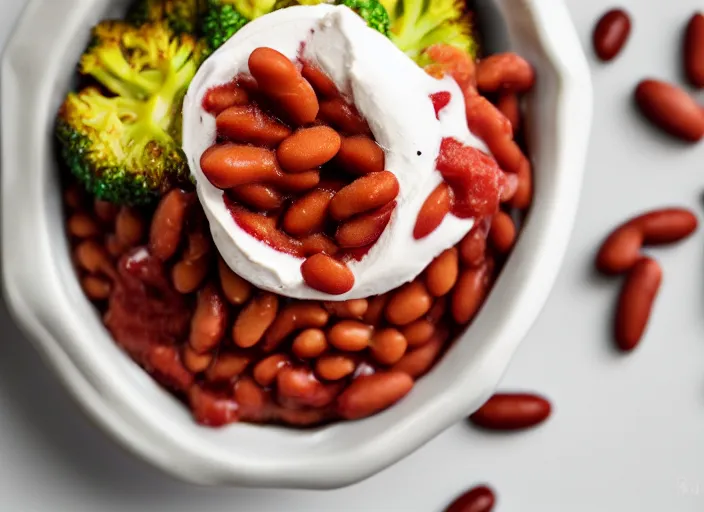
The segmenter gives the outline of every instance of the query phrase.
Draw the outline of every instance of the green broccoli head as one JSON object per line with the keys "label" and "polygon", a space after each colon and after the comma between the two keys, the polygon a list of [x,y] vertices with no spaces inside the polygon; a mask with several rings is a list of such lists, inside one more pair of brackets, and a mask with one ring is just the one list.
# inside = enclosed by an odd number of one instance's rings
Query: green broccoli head
{"label": "green broccoli head", "polygon": [[422,59],[422,54],[425,49],[434,44],[443,43],[456,47],[474,56],[477,50],[477,46],[472,34],[472,20],[463,0],[380,0],[386,8],[391,18],[390,38],[396,45],[410,57],[418,62]]}
{"label": "green broccoli head", "polygon": [[198,28],[199,18],[203,8],[203,0],[136,0],[128,11],[126,19],[131,23],[138,26],[151,22],[156,22],[165,20],[173,31],[177,33],[186,33],[195,34]]}
{"label": "green broccoli head", "polygon": [[139,27],[123,22],[107,21],[94,27],[92,43],[81,58],[80,71],[96,80],[109,94],[95,86],[68,95],[58,114],[56,130],[64,159],[72,172],[96,197],[120,204],[148,204],[165,190],[189,180],[189,170],[181,146],[180,121],[183,96],[202,59],[202,51],[195,39],[187,35],[175,35],[166,22],[148,23]]}
{"label": "green broccoli head", "polygon": [[338,0],[337,5],[345,5],[354,11],[367,22],[367,25],[388,37],[390,28],[390,19],[389,14],[383,4],[378,0]]}
{"label": "green broccoli head", "polygon": [[249,20],[236,9],[234,5],[222,0],[207,0],[207,6],[201,20],[201,31],[209,52],[212,52],[221,46],[233,35],[245,25]]}

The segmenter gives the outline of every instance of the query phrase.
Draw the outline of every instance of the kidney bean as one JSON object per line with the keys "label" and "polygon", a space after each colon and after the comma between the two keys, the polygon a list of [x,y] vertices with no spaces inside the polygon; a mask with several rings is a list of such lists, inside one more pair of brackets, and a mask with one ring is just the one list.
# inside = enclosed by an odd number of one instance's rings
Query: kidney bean
{"label": "kidney bean", "polygon": [[172,282],[174,287],[179,293],[186,294],[192,293],[198,289],[206,277],[209,269],[210,261],[206,258],[202,258],[194,261],[189,261],[183,260],[176,263],[172,269]]}
{"label": "kidney bean", "polygon": [[242,185],[226,191],[229,196],[251,208],[258,211],[268,211],[277,209],[282,206],[284,199],[281,193],[271,186],[265,184],[257,183],[255,184]]}
{"label": "kidney bean", "polygon": [[484,140],[488,147],[492,155],[502,170],[508,173],[518,174],[526,159],[517,143],[511,137],[503,136],[497,137],[490,137]]}
{"label": "kidney bean", "polygon": [[385,365],[392,365],[398,362],[404,355],[408,346],[408,343],[404,335],[398,330],[394,328],[386,328],[375,332],[371,340],[370,349],[373,358],[378,362]]}
{"label": "kidney bean", "polygon": [[486,220],[476,220],[471,230],[461,241],[458,246],[460,258],[465,265],[472,267],[478,267],[485,261],[486,247],[486,242],[490,223]]}
{"label": "kidney bean", "polygon": [[408,347],[414,348],[425,344],[433,335],[435,331],[435,324],[427,319],[421,319],[404,326],[401,332],[407,341]]}
{"label": "kidney bean", "polygon": [[335,399],[338,387],[334,386],[326,386],[321,383],[309,369],[286,367],[279,371],[276,382],[279,401],[285,407],[324,407],[328,405]]}
{"label": "kidney bean", "polygon": [[175,253],[180,243],[187,209],[193,197],[179,189],[173,189],[164,196],[159,203],[152,218],[150,230],[149,249],[151,254],[162,261],[170,259]]}
{"label": "kidney bean", "polygon": [[[513,129],[510,121],[486,98],[478,93],[472,87],[465,92],[465,110],[468,126],[471,132],[478,137],[486,142],[490,140],[512,140],[513,134]],[[493,152],[493,148],[490,145],[489,149]]]}
{"label": "kidney bean", "polygon": [[261,386],[268,387],[272,385],[276,379],[276,377],[282,368],[287,367],[291,364],[289,357],[283,354],[275,354],[261,360],[254,368],[253,375],[256,382]]}
{"label": "kidney bean", "polygon": [[318,117],[324,122],[331,125],[347,135],[369,135],[371,132],[367,123],[361,116],[355,107],[346,103],[343,99],[336,97],[321,102]]}
{"label": "kidney bean", "polygon": [[85,191],[83,188],[76,184],[70,184],[66,189],[63,194],[63,198],[66,205],[70,210],[79,210],[83,209],[87,202],[87,199]]}
{"label": "kidney bean", "polygon": [[337,192],[330,203],[330,214],[333,219],[343,221],[355,215],[382,207],[395,199],[399,192],[399,184],[394,174],[388,171],[367,174],[357,179]]}
{"label": "kidney bean", "polygon": [[221,352],[207,370],[205,375],[207,380],[211,382],[225,381],[229,381],[243,373],[247,368],[251,361],[251,357],[243,354],[225,353]]}
{"label": "kidney bean", "polygon": [[532,168],[528,159],[523,159],[517,173],[518,181],[517,188],[512,198],[508,203],[510,206],[519,210],[524,210],[528,209],[532,202],[533,192],[533,183]]}
{"label": "kidney bean", "polygon": [[500,254],[504,254],[510,251],[515,242],[517,234],[517,229],[510,215],[502,211],[498,211],[494,216],[492,220],[489,235],[491,241],[493,246]]}
{"label": "kidney bean", "polygon": [[454,320],[461,325],[468,323],[475,315],[481,306],[488,291],[488,265],[484,264],[480,267],[466,269],[461,273],[453,292],[451,304],[451,309]]}
{"label": "kidney bean", "polygon": [[502,113],[511,124],[514,135],[520,131],[522,117],[520,107],[520,100],[517,94],[509,92],[504,92],[499,95],[496,105],[497,109]]}
{"label": "kidney bean", "polygon": [[342,417],[349,420],[359,419],[370,416],[387,408],[400,400],[409,393],[414,384],[413,379],[404,373],[391,371],[389,372],[381,372],[371,375],[359,377],[350,384],[337,399],[337,410]]}
{"label": "kidney bean", "polygon": [[238,404],[232,399],[223,397],[202,389],[199,385],[195,385],[190,388],[188,395],[189,403],[193,412],[194,420],[198,423],[206,426],[219,427],[234,422],[238,420]]}
{"label": "kidney bean", "polygon": [[260,387],[249,377],[241,377],[236,382],[233,388],[233,395],[240,408],[247,409],[248,415],[259,416],[262,412],[267,402],[267,397],[265,391]]}
{"label": "kidney bean", "polygon": [[597,269],[606,274],[617,274],[628,270],[635,264],[639,257],[640,251],[643,244],[643,234],[641,229],[635,225],[623,226],[611,233],[602,245],[597,255],[596,262]]}
{"label": "kidney bean", "polygon": [[704,137],[704,111],[690,95],[682,89],[672,84],[652,79],[641,81],[635,92],[635,100],[643,115],[655,125],[671,135],[684,141],[696,142]]}
{"label": "kidney bean", "polygon": [[368,300],[368,307],[362,318],[364,322],[370,325],[378,325],[383,319],[386,306],[390,297],[388,294],[383,294],[372,297]]}
{"label": "kidney bean", "polygon": [[242,305],[249,299],[252,293],[252,285],[231,270],[223,260],[219,257],[218,262],[218,266],[221,288],[226,299],[233,305]]}
{"label": "kidney bean", "polygon": [[82,277],[81,282],[81,287],[88,298],[95,301],[108,299],[112,289],[112,285],[110,281],[96,276],[89,276]]}
{"label": "kidney bean", "polygon": [[191,323],[189,341],[190,346],[198,353],[203,353],[211,350],[217,346],[224,337],[227,320],[227,308],[222,298],[215,287],[209,283],[204,288],[199,291],[195,310],[191,319]]}
{"label": "kidney bean", "polygon": [[257,344],[262,338],[267,329],[271,326],[277,316],[278,306],[278,297],[272,293],[262,292],[249,301],[249,302],[240,312],[234,324],[232,334],[233,339],[236,345],[243,348],[251,347]]}
{"label": "kidney bean", "polygon": [[415,239],[422,239],[434,231],[442,222],[445,217],[452,209],[453,199],[451,190],[448,184],[443,182],[434,189],[423,204],[419,212],[414,228],[413,235]]}
{"label": "kidney bean", "polygon": [[340,318],[355,319],[362,319],[369,307],[369,303],[367,299],[352,299],[350,300],[337,302],[331,301],[324,302],[325,309],[333,315]]}
{"label": "kidney bean", "polygon": [[265,148],[240,145],[228,143],[214,145],[207,149],[202,155],[200,160],[201,168],[207,179],[217,188],[226,189],[241,185],[278,180],[281,174],[274,152]]}
{"label": "kidney bean", "polygon": [[548,400],[536,394],[524,393],[496,393],[473,414],[469,418],[474,425],[487,429],[505,431],[526,429],[537,425],[545,421],[551,413],[551,405]]}
{"label": "kidney bean", "polygon": [[340,350],[350,352],[356,352],[366,349],[369,345],[373,330],[372,326],[353,320],[342,320],[333,326],[328,333],[328,339],[331,345]]}
{"label": "kidney bean", "polygon": [[272,351],[288,336],[296,330],[310,328],[321,328],[327,324],[329,317],[329,313],[318,304],[313,302],[292,302],[283,308],[276,317],[275,321],[265,335],[264,347],[264,351]]}
{"label": "kidney bean", "polygon": [[328,345],[325,333],[319,329],[311,328],[303,331],[297,335],[292,344],[292,350],[295,355],[302,359],[312,359],[317,357],[327,350]]}
{"label": "kidney bean", "polygon": [[450,292],[457,280],[459,271],[459,263],[458,250],[454,247],[446,250],[433,260],[426,270],[426,285],[431,295],[438,297],[442,296]]}
{"label": "kidney bean", "polygon": [[512,200],[518,189],[519,182],[519,178],[517,173],[509,173],[501,172],[500,177],[500,203],[506,203]]}
{"label": "kidney bean", "polygon": [[486,92],[509,91],[507,92],[522,93],[528,91],[533,87],[535,80],[535,74],[532,66],[522,57],[514,53],[492,54],[479,62],[476,69],[477,88],[481,91]]}
{"label": "kidney bean", "polygon": [[255,105],[239,105],[230,107],[219,114],[216,119],[216,125],[219,136],[236,143],[248,143],[256,145],[271,147],[278,145],[291,134],[291,130],[285,125],[265,113]]}
{"label": "kidney bean", "polygon": [[442,318],[447,310],[448,296],[444,296],[442,297],[438,297],[433,305],[433,306],[426,316],[427,320],[436,325]]}
{"label": "kidney bean", "polygon": [[281,107],[293,123],[297,125],[305,125],[314,121],[318,113],[319,106],[315,92],[308,81],[303,78],[293,63],[285,56],[272,48],[261,47],[254,50],[250,55],[248,63],[250,72],[257,82],[259,90]]}
{"label": "kidney bean", "polygon": [[320,176],[318,170],[305,171],[307,172],[289,174],[287,173],[282,173],[273,183],[282,190],[293,193],[301,193],[314,188],[320,183]]}
{"label": "kidney bean", "polygon": [[90,273],[95,274],[99,273],[109,277],[114,277],[115,271],[105,248],[93,240],[87,240],[80,243],[75,250],[75,256],[76,260],[81,267]]}
{"label": "kidney bean", "polygon": [[119,211],[116,217],[115,233],[118,240],[124,247],[133,247],[139,244],[142,240],[145,234],[145,226],[142,217],[133,209],[123,206]]}
{"label": "kidney bean", "polygon": [[296,173],[316,168],[330,161],[337,153],[341,144],[341,139],[339,134],[331,128],[326,126],[316,126],[308,128],[302,128],[284,140],[279,146],[276,153],[279,163],[286,171]]}
{"label": "kidney bean", "polygon": [[94,212],[100,221],[105,224],[111,224],[115,221],[117,214],[119,210],[119,206],[109,202],[97,199],[94,202],[93,208]]}
{"label": "kidney bean", "polygon": [[144,358],[144,366],[154,377],[158,382],[167,387],[177,391],[186,391],[193,382],[193,375],[186,369],[181,360],[180,354],[174,346],[156,345],[152,345],[147,351]]}
{"label": "kidney bean", "polygon": [[190,371],[196,374],[204,372],[210,365],[213,359],[213,354],[208,352],[200,354],[193,350],[190,346],[186,345],[183,349],[182,359],[185,367]]}
{"label": "kidney bean", "polygon": [[336,230],[335,239],[341,248],[355,248],[368,246],[377,241],[384,231],[390,220],[397,202],[393,201],[376,210],[363,214],[358,215],[340,224]]}
{"label": "kidney bean", "polygon": [[631,31],[631,21],[627,12],[622,9],[613,9],[608,11],[601,17],[596,25],[592,35],[592,39],[594,50],[598,58],[604,61],[609,61],[616,57],[621,51],[628,39]]}
{"label": "kidney bean", "polygon": [[333,97],[337,97],[339,93],[335,83],[318,67],[310,63],[304,63],[301,72],[302,76],[308,81],[319,96],[331,98]]}
{"label": "kidney bean", "polygon": [[425,49],[424,54],[434,63],[424,68],[427,73],[440,79],[448,73],[456,81],[462,91],[475,87],[476,83],[476,66],[472,57],[465,51],[449,44],[441,43],[436,43]]}
{"label": "kidney bean", "polygon": [[697,12],[691,17],[686,30],[684,44],[684,67],[686,75],[690,83],[695,87],[700,88],[704,88],[704,14]]}
{"label": "kidney bean", "polygon": [[204,225],[191,226],[190,231],[187,236],[187,241],[185,249],[182,256],[182,260],[187,262],[194,263],[201,260],[207,259],[212,248],[212,240]]}
{"label": "kidney bean", "polygon": [[295,200],[287,210],[284,215],[282,225],[284,230],[290,234],[299,237],[323,230],[327,215],[328,207],[335,194],[333,191],[318,188]]}
{"label": "kidney bean", "polygon": [[326,235],[322,233],[314,233],[301,239],[303,255],[308,256],[319,253],[324,253],[333,256],[339,251],[339,249],[335,242]]}
{"label": "kidney bean", "polygon": [[353,288],[355,279],[354,275],[345,264],[323,253],[319,253],[308,257],[301,265],[301,271],[303,278],[307,285],[316,290],[333,295],[337,295],[344,294]]}
{"label": "kidney bean", "polygon": [[397,363],[393,365],[392,370],[405,373],[416,379],[426,374],[431,368],[438,358],[448,336],[447,331],[443,328],[437,328],[430,338],[421,345],[408,351]]}
{"label": "kidney bean", "polygon": [[432,298],[424,284],[419,281],[414,281],[404,285],[393,293],[386,307],[385,314],[387,320],[395,325],[404,326],[418,319],[427,313],[430,309],[432,305]]}
{"label": "kidney bean", "polygon": [[338,381],[354,373],[357,365],[353,359],[344,355],[327,355],[321,357],[316,361],[315,370],[316,374],[322,379],[330,381]]}
{"label": "kidney bean", "polygon": [[660,287],[662,279],[662,271],[659,265],[655,260],[648,258],[642,258],[631,269],[622,288],[618,303],[615,321],[615,337],[618,347],[623,351],[631,351],[638,345],[646,329],[654,302]]}
{"label": "kidney bean", "polygon": [[332,415],[328,409],[285,409],[283,408],[278,411],[280,421],[290,426],[309,427],[321,424],[330,419]]}
{"label": "kidney bean", "polygon": [[246,90],[238,86],[237,82],[232,82],[214,87],[208,90],[203,97],[203,108],[208,112],[216,116],[226,109],[236,105],[246,105],[249,101],[249,96]]}
{"label": "kidney bean", "polygon": [[344,171],[357,175],[361,175],[383,171],[385,164],[385,155],[383,149],[371,138],[366,136],[343,137],[340,148],[335,158],[335,163],[339,165]]}
{"label": "kidney bean", "polygon": [[467,491],[455,499],[445,510],[445,512],[491,512],[496,501],[494,493],[489,487],[482,485],[473,488]]}
{"label": "kidney bean", "polygon": [[100,229],[96,222],[88,215],[84,213],[74,213],[68,220],[68,231],[70,235],[79,238],[90,238],[96,236],[100,233]]}

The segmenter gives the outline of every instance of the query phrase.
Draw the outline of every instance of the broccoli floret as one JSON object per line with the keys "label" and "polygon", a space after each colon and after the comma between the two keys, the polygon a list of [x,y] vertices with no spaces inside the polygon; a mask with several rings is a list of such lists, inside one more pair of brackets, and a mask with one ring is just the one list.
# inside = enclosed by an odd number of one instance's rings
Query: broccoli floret
{"label": "broccoli floret", "polygon": [[213,52],[222,45],[233,35],[245,25],[249,20],[242,15],[232,4],[221,0],[207,0],[207,7],[201,21],[201,31],[209,52]]}
{"label": "broccoli floret", "polygon": [[173,31],[177,33],[187,33],[194,34],[198,28],[199,18],[203,8],[203,0],[136,0],[128,11],[126,19],[135,25],[139,26],[149,22],[155,22],[165,20]]}
{"label": "broccoli floret", "polygon": [[474,56],[477,50],[476,44],[472,35],[472,26],[470,14],[465,10],[465,2],[461,0],[380,0],[386,8],[391,18],[390,38],[396,45],[410,57],[418,62],[422,57],[423,50],[436,43],[444,43],[458,48]]}
{"label": "broccoli floret", "polygon": [[274,6],[274,11],[277,10],[298,5],[306,5],[308,6],[317,5],[325,3],[330,3],[330,0],[277,0]]}
{"label": "broccoli floret", "polygon": [[147,204],[171,187],[189,182],[189,170],[181,146],[180,121],[183,96],[202,59],[202,48],[191,35],[175,35],[165,22],[150,23],[137,27],[125,22],[101,22],[94,30],[92,43],[81,58],[80,71],[96,80],[108,93],[93,85],[77,93],[70,93],[59,111],[56,130],[64,159],[71,171],[96,197],[120,204]]}
{"label": "broccoli floret", "polygon": [[390,20],[389,14],[384,6],[379,0],[338,0],[337,5],[345,5],[354,11],[367,22],[367,25],[388,37],[389,36]]}

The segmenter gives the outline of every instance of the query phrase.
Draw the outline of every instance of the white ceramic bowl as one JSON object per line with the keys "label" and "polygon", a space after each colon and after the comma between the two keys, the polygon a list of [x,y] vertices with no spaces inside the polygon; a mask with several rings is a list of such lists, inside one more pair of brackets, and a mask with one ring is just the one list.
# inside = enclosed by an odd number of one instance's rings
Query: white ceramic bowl
{"label": "white ceramic bowl", "polygon": [[184,406],[157,385],[116,346],[78,285],[70,260],[64,231],[52,133],[54,114],[74,77],[75,63],[86,42],[91,25],[107,15],[118,15],[124,10],[125,0],[32,0],[17,27],[2,61],[2,250],[5,295],[16,320],[89,416],[124,446],[170,474],[196,483],[309,488],[335,488],[367,478],[407,455],[480,406],[494,390],[517,347],[541,309],[558,272],[566,247],[577,206],[591,117],[592,94],[588,67],[567,11],[561,0],[476,0],[480,23],[490,51],[514,49],[536,66],[538,83],[530,98],[528,127],[536,176],[534,205],[514,252],[476,321],[427,377],[422,378],[407,398],[383,413],[361,421],[341,423],[311,431],[239,424],[216,430],[197,426]]}

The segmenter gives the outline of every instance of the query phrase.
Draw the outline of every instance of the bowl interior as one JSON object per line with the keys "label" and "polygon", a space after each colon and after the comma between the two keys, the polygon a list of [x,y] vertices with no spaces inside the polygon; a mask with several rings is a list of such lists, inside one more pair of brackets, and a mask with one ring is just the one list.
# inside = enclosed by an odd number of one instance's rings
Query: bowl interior
{"label": "bowl interior", "polygon": [[[74,78],[75,63],[87,40],[90,26],[100,19],[124,12],[127,0],[33,0],[22,19],[4,57],[2,70],[3,138],[3,264],[6,296],[16,317],[91,417],[131,450],[172,474],[200,483],[235,483],[248,485],[328,488],[348,484],[370,475],[406,455],[479,406],[495,388],[514,351],[541,308],[559,268],[576,207],[591,99],[587,72],[580,68],[581,51],[569,23],[555,14],[564,27],[548,31],[544,25],[556,20],[540,19],[525,0],[478,0],[479,20],[490,52],[513,48],[535,64],[539,83],[529,99],[528,131],[536,177],[535,202],[513,254],[475,322],[428,375],[421,379],[408,397],[388,411],[362,421],[342,423],[313,430],[303,430],[235,424],[222,429],[201,428],[194,423],[187,408],[160,388],[118,348],[78,286],[64,233],[58,176],[52,136],[55,112]],[[576,107],[575,92],[583,97],[582,104]],[[546,47],[563,44],[561,53]],[[575,123],[575,116],[581,116],[584,123]]]}

